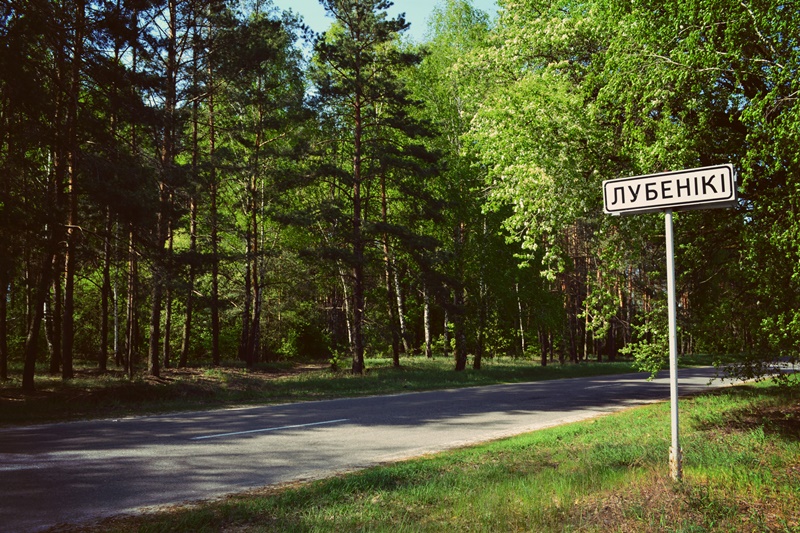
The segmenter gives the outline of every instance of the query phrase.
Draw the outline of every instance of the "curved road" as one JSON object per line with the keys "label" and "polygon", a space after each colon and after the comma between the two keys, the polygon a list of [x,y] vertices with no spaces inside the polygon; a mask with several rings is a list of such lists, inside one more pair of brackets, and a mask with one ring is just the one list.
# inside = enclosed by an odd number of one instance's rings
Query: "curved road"
{"label": "curved road", "polygon": [[[647,374],[630,374],[371,397],[120,419],[53,424],[0,430],[0,532],[40,531],[61,523],[77,524],[149,507],[215,497],[278,483],[319,478],[341,472],[597,416],[636,405],[670,398],[667,373],[647,382]],[[723,385],[720,381],[708,382],[716,375],[713,368],[679,370],[680,394],[688,394]]]}

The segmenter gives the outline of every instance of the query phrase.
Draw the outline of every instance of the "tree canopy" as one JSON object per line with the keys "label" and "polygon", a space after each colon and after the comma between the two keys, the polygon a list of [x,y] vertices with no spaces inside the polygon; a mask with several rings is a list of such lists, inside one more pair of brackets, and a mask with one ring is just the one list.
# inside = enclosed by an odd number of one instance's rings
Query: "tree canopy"
{"label": "tree canopy", "polygon": [[800,72],[800,8],[790,1],[684,0],[667,3],[644,0],[501,0],[497,17],[476,10],[468,0],[443,0],[435,7],[424,43],[408,42],[404,16],[390,17],[386,0],[321,0],[332,25],[316,36],[291,13],[282,13],[268,0],[160,0],[104,2],[72,0],[63,2],[9,2],[0,10],[0,380],[22,373],[27,391],[42,368],[71,380],[74,361],[157,375],[164,366],[317,358],[362,374],[373,357],[451,354],[456,371],[498,355],[538,358],[543,364],[634,355],[646,369],[656,370],[666,358],[664,247],[660,213],[616,218],[602,213],[602,180],[731,162],[738,176],[739,200],[736,209],[679,212],[676,217],[681,353],[714,353],[745,375],[759,375],[776,356],[796,361],[800,343]]}

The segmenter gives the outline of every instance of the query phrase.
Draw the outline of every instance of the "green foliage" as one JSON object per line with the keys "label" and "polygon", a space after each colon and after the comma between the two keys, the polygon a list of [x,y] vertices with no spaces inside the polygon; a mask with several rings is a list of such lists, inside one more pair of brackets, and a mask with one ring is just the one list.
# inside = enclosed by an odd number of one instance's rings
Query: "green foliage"
{"label": "green foliage", "polygon": [[[797,356],[796,273],[795,183],[798,147],[796,94],[798,58],[796,37],[787,28],[798,13],[779,2],[751,6],[740,2],[692,1],[670,3],[603,1],[580,3],[567,0],[547,5],[525,1],[506,3],[489,47],[474,58],[494,80],[468,134],[489,174],[489,208],[511,207],[504,226],[523,246],[526,260],[541,264],[551,280],[585,276],[585,287],[567,297],[567,309],[578,304],[595,334],[602,334],[632,308],[642,307],[630,288],[659,293],[664,289],[656,276],[664,270],[649,262],[661,232],[649,216],[616,221],[600,214],[599,198],[602,179],[730,162],[738,168],[742,200],[738,211],[686,214],[677,230],[681,243],[679,295],[691,303],[683,320],[699,344],[719,350],[744,351],[758,357]],[[587,277],[580,271],[583,258],[575,250],[575,228],[594,258]],[[648,341],[649,360],[656,360],[659,342]],[[730,333],[720,340],[716,324]],[[655,331],[640,332],[649,338]],[[590,228],[582,237],[580,227]]]}
{"label": "green foliage", "polygon": [[[23,357],[27,326],[39,307],[38,291],[53,303],[44,324],[57,342],[59,319],[74,319],[76,356],[93,358],[102,351],[103,299],[115,305],[119,343],[141,362],[150,308],[166,316],[150,287],[169,290],[171,350],[183,343],[176,333],[192,324],[186,354],[194,363],[220,359],[329,358],[354,344],[360,353],[399,355],[401,317],[412,354],[421,342],[425,305],[433,321],[432,338],[451,328],[458,361],[514,353],[559,350],[559,357],[613,356],[625,343],[648,370],[658,367],[665,339],[661,302],[664,298],[663,225],[658,215],[612,218],[601,213],[601,182],[610,178],[729,162],[737,169],[741,201],[736,209],[680,213],[676,217],[679,319],[689,350],[736,355],[740,375],[759,376],[776,357],[794,361],[800,352],[800,139],[798,10],[778,0],[751,3],[734,0],[590,0],[505,0],[495,21],[465,0],[446,0],[434,9],[426,42],[418,45],[401,40],[407,21],[388,16],[386,0],[324,0],[334,25],[314,42],[313,56],[301,53],[299,21],[261,0],[239,4],[221,0],[106,4],[11,3],[0,8],[0,243],[0,278],[7,293],[0,318],[0,368]],[[66,240],[72,179],[77,185],[79,240]],[[75,294],[57,302],[67,256],[75,263]],[[27,343],[42,361],[49,346],[41,333]],[[54,304],[74,302],[74,312]]]}
{"label": "green foliage", "polygon": [[658,302],[638,318],[639,322],[632,326],[633,340],[620,350],[622,354],[631,356],[635,359],[637,368],[650,373],[652,377],[659,371],[668,366],[669,358],[668,316],[665,302]]}
{"label": "green foliage", "polygon": [[[738,216],[721,216],[711,223],[716,236],[709,239],[703,252],[719,256],[720,241],[727,241],[726,234],[739,237],[731,245],[742,252],[714,283],[737,287],[735,293],[717,293],[717,304],[733,313],[717,322],[742,323],[737,315],[748,317],[746,329],[753,336],[746,340],[736,336],[745,351],[771,358],[776,353],[794,357],[798,352],[794,294],[796,257],[794,219],[777,213],[793,212],[798,140],[796,101],[785,98],[798,90],[796,75],[786,75],[799,60],[795,35],[786,29],[797,22],[797,11],[777,2],[753,5],[737,2],[713,2],[697,1],[655,6],[610,2],[603,3],[609,20],[616,20],[626,30],[618,33],[608,49],[606,102],[624,102],[624,131],[630,148],[639,154],[637,166],[645,171],[729,161],[740,169],[742,209]],[[742,300],[758,303],[740,310]]]}

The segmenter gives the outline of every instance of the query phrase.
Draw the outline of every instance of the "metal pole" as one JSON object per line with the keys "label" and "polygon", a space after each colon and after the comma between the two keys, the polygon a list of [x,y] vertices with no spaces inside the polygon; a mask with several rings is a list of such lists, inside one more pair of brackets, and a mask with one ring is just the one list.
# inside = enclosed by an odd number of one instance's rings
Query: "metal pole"
{"label": "metal pole", "polygon": [[665,213],[666,248],[668,305],[669,325],[669,344],[671,419],[671,443],[669,459],[671,476],[674,481],[682,481],[682,453],[679,443],[678,412],[677,344],[676,303],[673,228],[672,210],[668,208]]}

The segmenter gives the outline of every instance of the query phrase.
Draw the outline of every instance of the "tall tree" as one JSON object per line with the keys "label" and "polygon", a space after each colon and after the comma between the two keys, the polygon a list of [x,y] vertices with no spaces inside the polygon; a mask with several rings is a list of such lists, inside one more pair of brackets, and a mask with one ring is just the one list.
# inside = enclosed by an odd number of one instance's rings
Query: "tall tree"
{"label": "tall tree", "polygon": [[[654,171],[679,165],[689,167],[730,162],[739,170],[741,209],[684,214],[678,225],[685,274],[681,283],[692,312],[684,325],[693,329],[703,347],[716,351],[745,353],[740,370],[750,376],[764,370],[764,361],[778,354],[795,359],[800,343],[797,308],[798,255],[794,236],[797,230],[796,199],[800,138],[797,126],[800,114],[796,96],[800,87],[795,67],[800,59],[796,28],[800,15],[796,5],[780,1],[756,2],[700,0],[666,5],[649,2],[630,4],[615,1],[599,2],[601,16],[621,22],[620,29],[634,20],[641,22],[634,31],[615,31],[609,44],[601,94],[618,122],[631,158],[641,170]],[[642,76],[627,75],[618,69],[637,69]],[[727,332],[720,335],[720,324]]]}
{"label": "tall tree", "polygon": [[334,26],[316,40],[314,78],[319,96],[319,104],[348,130],[347,150],[351,158],[341,170],[348,175],[350,189],[348,198],[349,224],[346,241],[350,249],[346,261],[350,269],[352,328],[352,372],[358,374],[364,373],[364,327],[367,253],[368,238],[365,233],[368,214],[365,194],[377,175],[377,166],[370,163],[378,159],[375,150],[378,146],[370,141],[377,133],[377,127],[402,127],[402,122],[393,126],[392,119],[398,117],[398,106],[393,107],[388,113],[383,113],[382,105],[389,107],[407,99],[397,76],[400,68],[418,61],[418,56],[402,52],[391,44],[408,25],[402,16],[389,20],[386,11],[392,4],[385,0],[320,0],[327,12],[335,21]]}
{"label": "tall tree", "polygon": [[289,19],[282,19],[256,1],[250,16],[228,37],[230,54],[225,69],[228,105],[246,111],[239,114],[229,146],[233,153],[241,154],[237,170],[245,184],[244,191],[245,289],[240,340],[240,357],[252,366],[266,349],[261,340],[268,253],[267,234],[277,228],[270,225],[266,214],[276,199],[276,186],[280,175],[290,168],[289,156],[296,156],[293,149],[297,142],[298,129],[304,118],[305,87],[301,72],[300,55],[295,47],[294,23]]}
{"label": "tall tree", "polygon": [[[485,46],[489,28],[489,17],[464,0],[450,0],[435,10],[431,20],[431,34],[427,47],[429,52],[415,74],[415,94],[425,103],[424,116],[437,126],[438,134],[432,142],[444,156],[444,170],[437,178],[435,186],[446,207],[449,236],[441,236],[451,254],[448,271],[449,277],[448,284],[452,300],[444,303],[450,308],[448,314],[453,323],[455,370],[465,370],[467,360],[467,297],[469,264],[487,258],[477,245],[485,230],[485,222],[481,221],[482,192],[484,179],[483,170],[477,165],[473,155],[465,148],[463,139],[481,101],[482,74],[468,65],[464,60]],[[478,321],[479,337],[485,324]],[[481,294],[480,288],[472,294]],[[476,274],[480,275],[482,269],[477,269]],[[479,356],[475,363],[480,366]]]}

